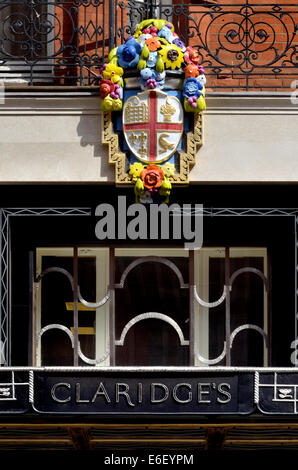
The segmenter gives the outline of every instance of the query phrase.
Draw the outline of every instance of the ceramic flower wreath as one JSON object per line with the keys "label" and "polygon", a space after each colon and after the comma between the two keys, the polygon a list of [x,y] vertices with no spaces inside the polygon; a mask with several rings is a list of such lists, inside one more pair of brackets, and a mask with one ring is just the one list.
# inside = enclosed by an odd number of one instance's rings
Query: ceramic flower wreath
{"label": "ceramic flower wreath", "polygon": [[108,59],[109,63],[104,65],[101,69],[100,94],[103,111],[118,111],[122,109],[123,87],[123,75],[125,69],[138,68],[140,75],[140,88],[145,89],[164,88],[167,70],[183,70],[185,75],[182,92],[184,99],[184,109],[188,112],[200,112],[206,109],[205,98],[205,88],[206,80],[203,67],[199,65],[200,55],[191,46],[187,47],[174,31],[173,25],[165,20],[159,20],[149,19],[142,22],[137,26],[134,36],[129,36],[124,44],[111,50]]}
{"label": "ceramic flower wreath", "polygon": [[[165,84],[167,70],[179,70],[184,72],[182,91],[185,111],[199,113],[206,109],[205,96],[205,88],[206,80],[203,67],[199,65],[200,57],[198,52],[190,46],[186,47],[184,43],[175,32],[173,25],[165,20],[148,19],[142,22],[137,26],[134,36],[129,36],[124,44],[111,50],[108,57],[108,63],[101,68],[100,92],[102,111],[118,111],[122,110],[123,88],[124,84],[123,77],[125,70],[135,69],[139,71],[141,89],[162,89]],[[169,178],[175,174],[175,165],[167,162],[161,166],[154,164],[143,165],[140,161],[130,165],[130,176],[135,185],[136,202],[152,202],[156,195],[162,196],[166,204],[168,201],[172,185]]]}

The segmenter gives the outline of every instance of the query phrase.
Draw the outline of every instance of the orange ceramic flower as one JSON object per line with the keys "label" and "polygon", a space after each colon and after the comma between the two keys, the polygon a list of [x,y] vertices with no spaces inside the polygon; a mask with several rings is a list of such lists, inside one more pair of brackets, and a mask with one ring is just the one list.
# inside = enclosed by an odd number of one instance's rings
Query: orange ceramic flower
{"label": "orange ceramic flower", "polygon": [[143,171],[142,169],[141,175],[140,175],[145,187],[148,189],[159,188],[162,184],[162,182],[164,178],[164,172],[156,165],[148,165]]}
{"label": "orange ceramic flower", "polygon": [[149,50],[151,51],[155,51],[161,47],[161,44],[158,38],[156,37],[151,37],[146,40],[146,45],[147,45]]}
{"label": "orange ceramic flower", "polygon": [[184,69],[185,76],[188,78],[191,77],[195,78],[196,77],[200,74],[197,66],[195,65],[189,64],[191,65],[186,66]]}

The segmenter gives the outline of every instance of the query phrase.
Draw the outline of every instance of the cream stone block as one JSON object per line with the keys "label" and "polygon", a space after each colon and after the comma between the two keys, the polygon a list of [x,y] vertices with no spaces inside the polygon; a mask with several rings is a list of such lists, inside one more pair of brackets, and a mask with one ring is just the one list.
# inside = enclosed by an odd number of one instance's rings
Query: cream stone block
{"label": "cream stone block", "polygon": [[[73,93],[40,93],[24,91],[17,94],[12,92],[7,94],[4,103],[0,104],[0,183],[60,183],[64,182],[79,183],[105,183],[114,181],[114,168],[108,162],[107,147],[101,143],[102,123],[99,97]],[[235,182],[298,182],[297,152],[298,146],[298,106],[291,102],[290,95],[258,93],[226,94],[211,94],[207,95],[207,109],[204,115],[204,142],[197,155],[196,162],[190,173],[190,182],[224,183]]]}
{"label": "cream stone block", "polygon": [[[0,182],[104,182],[113,181],[113,170],[108,163],[108,155],[106,147],[101,144],[101,124],[102,116],[99,110],[99,106],[94,105],[94,100],[90,97],[93,107],[86,109],[86,104],[82,103],[80,108],[76,105],[75,109],[61,108],[61,104],[43,103],[44,107],[37,106],[36,100],[32,103],[19,100],[19,107],[13,102],[9,107],[9,99],[0,111]],[[50,107],[44,105],[53,104]]]}
{"label": "cream stone block", "polygon": [[238,114],[210,114],[206,113],[204,117],[204,143],[197,155],[196,164],[190,174],[190,181],[195,182],[243,182],[298,181],[297,151],[298,147],[298,115],[292,115]]}

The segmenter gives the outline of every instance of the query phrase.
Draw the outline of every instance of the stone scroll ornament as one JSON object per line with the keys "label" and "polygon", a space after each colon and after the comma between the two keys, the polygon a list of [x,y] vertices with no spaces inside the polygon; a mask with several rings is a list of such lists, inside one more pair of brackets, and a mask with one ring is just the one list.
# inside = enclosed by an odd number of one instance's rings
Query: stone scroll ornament
{"label": "stone scroll ornament", "polygon": [[104,117],[103,134],[103,143],[109,144],[109,161],[116,165],[116,184],[134,185],[136,202],[145,203],[168,203],[173,184],[188,184],[189,169],[194,164],[197,148],[202,142],[202,111],[206,109],[205,96],[205,88],[206,80],[203,67],[199,65],[200,57],[197,51],[191,47],[187,47],[175,32],[173,25],[164,20],[149,19],[142,22],[137,26],[134,36],[127,37],[126,42],[110,51],[107,62],[100,70],[100,91],[101,105]]}

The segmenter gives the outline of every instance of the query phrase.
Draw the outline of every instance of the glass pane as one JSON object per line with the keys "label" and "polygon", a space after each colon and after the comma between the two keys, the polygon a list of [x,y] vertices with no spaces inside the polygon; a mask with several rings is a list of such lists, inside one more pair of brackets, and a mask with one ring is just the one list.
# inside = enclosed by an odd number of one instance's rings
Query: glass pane
{"label": "glass pane", "polygon": [[[129,321],[141,314],[148,312],[157,312],[168,316],[178,324],[182,331],[185,339],[189,340],[189,324],[188,320],[189,314],[189,294],[188,289],[181,289],[177,275],[169,266],[156,262],[147,262],[137,266],[128,274],[123,289],[116,289],[115,297],[116,339],[120,338],[123,329]],[[175,366],[187,365],[189,361],[189,346],[180,346],[180,340],[176,330],[172,325],[160,319],[145,319],[132,326],[128,332],[123,346],[116,346],[116,365],[125,365],[154,366],[154,365]],[[188,283],[188,258],[177,257],[166,258],[176,265],[181,272],[185,283]],[[137,258],[130,257],[116,257],[116,281],[118,283],[125,268]]]}

